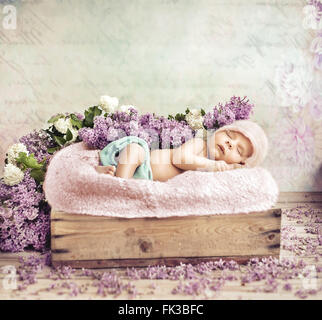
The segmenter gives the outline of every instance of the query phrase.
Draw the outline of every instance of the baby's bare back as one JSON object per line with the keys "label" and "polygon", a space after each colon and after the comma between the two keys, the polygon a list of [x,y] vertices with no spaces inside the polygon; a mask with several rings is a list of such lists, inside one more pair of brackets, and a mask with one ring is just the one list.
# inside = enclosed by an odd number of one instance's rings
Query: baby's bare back
{"label": "baby's bare back", "polygon": [[182,170],[173,165],[172,161],[173,149],[157,149],[150,152],[150,162],[153,175],[153,180],[162,181],[166,181],[171,178],[183,172],[185,170]]}
{"label": "baby's bare back", "polygon": [[[173,153],[175,149],[158,149],[151,151],[150,156],[151,160],[150,161],[151,167],[153,174],[153,180],[165,181],[185,171],[185,170],[181,169],[174,165],[173,157]],[[205,142],[204,142],[202,150],[197,155],[201,157],[207,158],[207,146]]]}

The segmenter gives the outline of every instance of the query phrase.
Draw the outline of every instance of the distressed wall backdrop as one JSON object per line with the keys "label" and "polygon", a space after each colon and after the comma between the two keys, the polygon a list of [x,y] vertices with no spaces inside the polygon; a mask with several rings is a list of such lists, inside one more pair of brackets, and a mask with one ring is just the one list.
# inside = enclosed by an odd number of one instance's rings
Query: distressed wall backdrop
{"label": "distressed wall backdrop", "polygon": [[[268,135],[270,143],[270,153],[262,167],[268,168],[278,182],[281,191],[322,191],[322,99],[321,94],[322,40],[321,4],[315,0],[309,3],[302,0],[103,0],[0,0],[0,170],[2,171],[7,148],[21,136],[35,129],[45,128],[48,117],[58,112],[83,112],[87,107],[97,104],[101,95],[117,96],[121,104],[134,104],[141,113],[154,112],[164,116],[184,111],[187,106],[202,106],[206,111],[219,102],[227,102],[232,95],[247,96],[255,106],[253,119],[263,126]],[[16,11],[17,27],[11,28],[14,22],[8,18],[13,13],[12,6]]]}

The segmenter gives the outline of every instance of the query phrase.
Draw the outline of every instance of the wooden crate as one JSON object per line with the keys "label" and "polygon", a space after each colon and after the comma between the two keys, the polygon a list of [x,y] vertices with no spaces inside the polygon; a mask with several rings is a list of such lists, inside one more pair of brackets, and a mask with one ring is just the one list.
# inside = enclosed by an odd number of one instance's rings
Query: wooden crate
{"label": "wooden crate", "polygon": [[52,262],[54,266],[63,265],[69,265],[75,268],[93,268],[162,265],[174,266],[183,263],[195,264],[204,261],[211,261],[220,259],[227,260],[233,259],[240,263],[246,263],[251,257],[265,257],[270,256],[279,257],[280,247],[281,209],[275,208],[266,211],[243,214],[232,214],[197,216],[158,218],[116,218],[51,211],[51,238]]}

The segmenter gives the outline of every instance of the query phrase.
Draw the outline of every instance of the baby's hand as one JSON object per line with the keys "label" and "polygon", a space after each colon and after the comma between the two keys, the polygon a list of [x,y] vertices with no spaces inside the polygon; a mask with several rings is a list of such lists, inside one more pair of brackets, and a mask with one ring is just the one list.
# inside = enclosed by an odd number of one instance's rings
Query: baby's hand
{"label": "baby's hand", "polygon": [[228,164],[224,161],[222,160],[218,160],[215,165],[216,167],[216,171],[223,171],[235,169],[244,167],[243,166],[243,165],[235,163],[233,164]]}

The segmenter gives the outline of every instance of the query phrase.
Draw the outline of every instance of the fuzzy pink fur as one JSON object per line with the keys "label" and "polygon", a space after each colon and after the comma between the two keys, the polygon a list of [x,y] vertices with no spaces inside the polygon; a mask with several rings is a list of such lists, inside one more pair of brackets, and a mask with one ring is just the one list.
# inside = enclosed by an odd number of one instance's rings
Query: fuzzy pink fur
{"label": "fuzzy pink fur", "polygon": [[98,173],[94,167],[99,164],[99,157],[98,150],[88,149],[83,141],[64,148],[55,154],[51,160],[45,177],[44,188],[46,198],[53,209],[70,213],[130,218],[149,217],[160,217],[198,215],[246,213],[270,209],[276,203],[279,191],[276,182],[268,171],[261,167],[237,169],[228,171],[211,173],[212,172],[187,171],[165,182],[136,179],[124,179]]}

